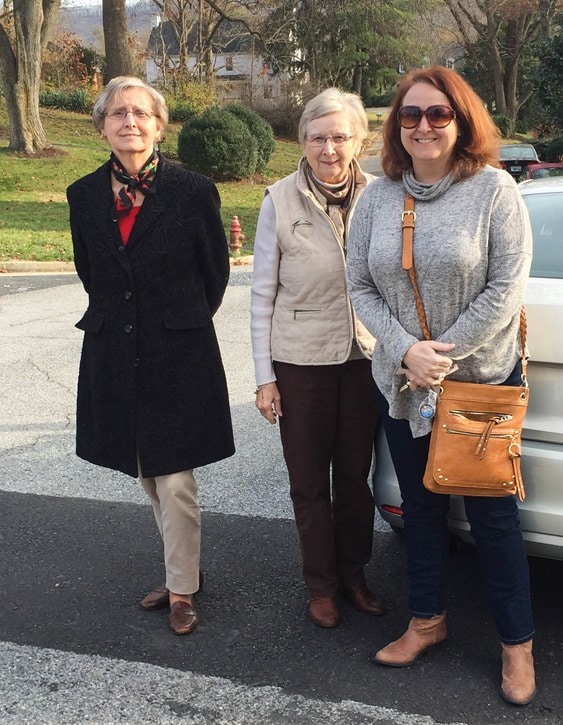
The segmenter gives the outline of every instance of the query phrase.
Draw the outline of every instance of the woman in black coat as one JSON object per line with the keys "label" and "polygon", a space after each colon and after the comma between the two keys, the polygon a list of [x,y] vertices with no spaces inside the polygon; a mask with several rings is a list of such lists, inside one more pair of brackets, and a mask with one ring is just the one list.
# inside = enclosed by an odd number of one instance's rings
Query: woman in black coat
{"label": "woman in black coat", "polygon": [[112,80],[94,104],[93,124],[109,142],[112,157],[102,167],[72,184],[67,191],[76,270],[90,299],[88,309],[76,326],[85,332],[78,383],[77,424],[77,454],[90,462],[139,477],[150,498],[164,545],[166,583],[151,591],[140,604],[147,610],[170,604],[170,626],[177,635],[193,631],[198,620],[191,596],[200,587],[200,513],[197,501],[197,486],[192,469],[233,455],[234,447],[226,381],[212,319],[221,302],[229,277],[228,249],[219,213],[220,203],[216,186],[208,179],[167,161],[155,150],[169,118],[163,96],[137,78],[119,77]]}

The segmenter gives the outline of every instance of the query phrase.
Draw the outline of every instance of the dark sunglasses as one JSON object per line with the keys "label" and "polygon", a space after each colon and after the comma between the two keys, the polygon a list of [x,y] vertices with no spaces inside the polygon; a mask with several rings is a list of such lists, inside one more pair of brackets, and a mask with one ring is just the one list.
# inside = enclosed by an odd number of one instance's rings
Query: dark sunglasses
{"label": "dark sunglasses", "polygon": [[433,128],[446,128],[456,116],[456,112],[448,106],[444,105],[431,105],[425,111],[418,106],[408,105],[400,108],[397,114],[397,118],[402,128],[408,129],[412,129],[418,126],[424,115],[429,123]]}

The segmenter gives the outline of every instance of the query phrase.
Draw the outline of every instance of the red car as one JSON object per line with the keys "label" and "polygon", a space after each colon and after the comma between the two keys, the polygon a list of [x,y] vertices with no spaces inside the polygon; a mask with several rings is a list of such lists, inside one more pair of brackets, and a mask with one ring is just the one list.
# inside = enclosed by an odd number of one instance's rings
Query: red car
{"label": "red car", "polygon": [[533,163],[526,166],[523,170],[519,178],[519,181],[542,178],[553,176],[563,176],[563,162],[542,162],[538,163]]}

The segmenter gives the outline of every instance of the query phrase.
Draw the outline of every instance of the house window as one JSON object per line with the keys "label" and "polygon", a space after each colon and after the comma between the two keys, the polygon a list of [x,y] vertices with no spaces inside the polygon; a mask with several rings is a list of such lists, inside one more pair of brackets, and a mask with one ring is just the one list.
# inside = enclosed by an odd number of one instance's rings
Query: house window
{"label": "house window", "polygon": [[231,56],[226,56],[225,61],[225,67],[226,71],[233,71],[233,57]]}

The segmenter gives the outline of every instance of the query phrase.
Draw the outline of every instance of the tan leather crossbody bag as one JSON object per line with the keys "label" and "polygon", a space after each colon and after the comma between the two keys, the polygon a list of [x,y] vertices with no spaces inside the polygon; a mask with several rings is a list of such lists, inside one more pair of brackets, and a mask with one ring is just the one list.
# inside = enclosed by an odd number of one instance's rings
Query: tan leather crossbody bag
{"label": "tan leather crossbody bag", "polygon": [[[423,481],[425,488],[437,493],[477,496],[501,496],[517,494],[522,501],[525,495],[521,472],[521,435],[529,398],[529,389],[527,381],[526,338],[527,329],[525,311],[522,307],[520,321],[520,338],[522,354],[522,386],[493,385],[444,380],[439,385],[428,459]],[[413,287],[420,324],[426,341],[431,339],[423,304],[417,285],[413,259],[413,246],[415,214],[413,197],[407,193],[403,215],[403,243],[402,266],[409,274]]]}

